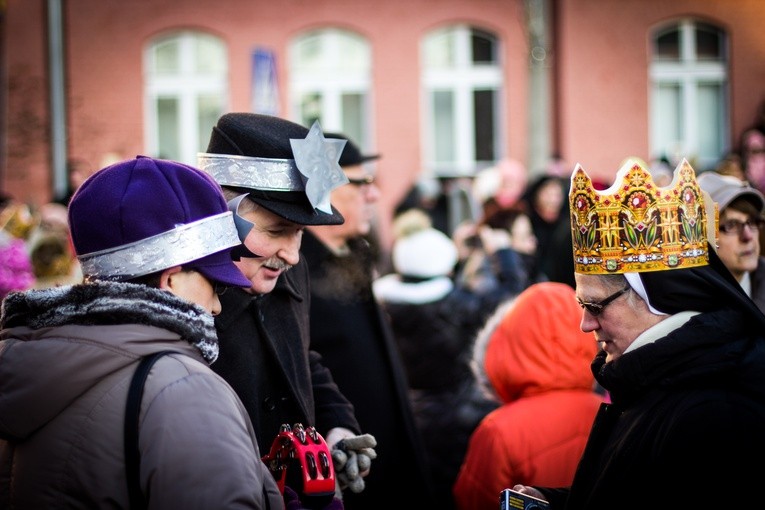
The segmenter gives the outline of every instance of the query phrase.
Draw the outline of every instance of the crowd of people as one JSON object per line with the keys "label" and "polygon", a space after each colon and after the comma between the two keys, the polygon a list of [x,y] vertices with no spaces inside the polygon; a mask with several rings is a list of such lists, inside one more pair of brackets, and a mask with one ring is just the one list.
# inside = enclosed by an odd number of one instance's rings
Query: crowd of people
{"label": "crowd of people", "polygon": [[[396,210],[388,261],[375,235],[378,154],[364,154],[349,137],[267,115],[233,112],[220,116],[195,166],[143,156],[117,161],[76,178],[66,196],[35,209],[4,195],[0,208],[0,508],[147,508],[390,509],[398,506],[452,510],[497,509],[503,488],[542,499],[553,509],[715,508],[720,504],[709,488],[728,488],[725,505],[745,507],[756,501],[757,462],[765,451],[765,259],[761,253],[765,223],[765,120],[743,132],[739,149],[721,159],[717,169],[697,173],[689,162],[626,160],[609,185],[595,181],[579,166],[571,174],[557,155],[542,173],[531,177],[519,161],[505,159],[471,179],[442,177],[437,195],[425,197],[414,189]],[[303,459],[298,446],[278,463],[270,453],[285,447],[284,431],[307,432],[318,448]],[[130,383],[145,377],[137,395]]]}

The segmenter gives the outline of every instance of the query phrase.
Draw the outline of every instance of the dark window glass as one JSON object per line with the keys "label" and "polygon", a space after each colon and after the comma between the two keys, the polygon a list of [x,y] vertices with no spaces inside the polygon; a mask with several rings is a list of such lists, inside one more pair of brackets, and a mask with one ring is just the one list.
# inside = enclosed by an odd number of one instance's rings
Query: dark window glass
{"label": "dark window glass", "polygon": [[496,159],[495,146],[495,90],[475,90],[473,96],[474,96],[475,154],[476,161],[492,161]]}
{"label": "dark window glass", "polygon": [[706,24],[697,24],[697,29],[695,32],[697,58],[701,60],[719,60],[723,57],[722,42],[723,39],[718,29]]}
{"label": "dark window glass", "polygon": [[495,45],[494,38],[487,33],[476,29],[471,30],[472,60],[473,64],[487,64],[496,62],[495,53]]}
{"label": "dark window glass", "polygon": [[658,34],[655,40],[655,55],[658,59],[667,60],[679,60],[680,56],[680,31],[675,28]]}

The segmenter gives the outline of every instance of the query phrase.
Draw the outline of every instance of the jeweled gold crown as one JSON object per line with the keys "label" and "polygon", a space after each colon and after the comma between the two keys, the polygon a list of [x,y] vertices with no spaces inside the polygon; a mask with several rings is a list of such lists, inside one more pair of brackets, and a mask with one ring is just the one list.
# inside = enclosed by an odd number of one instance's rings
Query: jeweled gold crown
{"label": "jeweled gold crown", "polygon": [[[583,274],[612,274],[654,271],[694,267],[708,265],[708,230],[716,227],[707,223],[707,205],[713,205],[697,184],[694,170],[685,158],[675,170],[673,179],[669,186],[657,187],[649,172],[640,161],[629,159],[618,172],[613,185],[605,191],[596,191],[590,178],[578,164],[571,178],[570,203],[575,272]],[[711,213],[716,221],[716,207],[712,206]]]}

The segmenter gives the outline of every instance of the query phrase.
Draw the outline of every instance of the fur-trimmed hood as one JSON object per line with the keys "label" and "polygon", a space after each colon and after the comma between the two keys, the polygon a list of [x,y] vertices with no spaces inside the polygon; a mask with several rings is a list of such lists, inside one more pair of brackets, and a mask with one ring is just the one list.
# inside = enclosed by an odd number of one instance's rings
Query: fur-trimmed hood
{"label": "fur-trimmed hood", "polygon": [[110,282],[96,282],[78,285],[11,293],[4,301],[0,314],[0,329],[12,328],[22,326],[35,330],[70,325],[109,325],[140,324],[153,326],[174,332],[197,348],[208,363],[214,362],[218,355],[218,341],[212,316],[200,307],[176,296],[169,292],[137,284]]}

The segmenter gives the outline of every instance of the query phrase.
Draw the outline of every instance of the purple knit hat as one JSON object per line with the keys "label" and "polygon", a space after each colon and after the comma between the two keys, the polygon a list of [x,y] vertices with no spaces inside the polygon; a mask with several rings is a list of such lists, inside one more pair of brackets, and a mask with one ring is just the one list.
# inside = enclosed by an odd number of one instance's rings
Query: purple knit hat
{"label": "purple knit hat", "polygon": [[248,287],[252,285],[236,267],[230,257],[231,248],[240,244],[233,221],[220,187],[211,177],[196,168],[172,161],[139,156],[134,159],[116,163],[95,173],[82,184],[69,203],[68,212],[72,240],[85,277],[91,279],[127,280],[180,265],[197,270],[211,281],[229,286]]}

